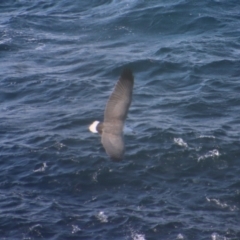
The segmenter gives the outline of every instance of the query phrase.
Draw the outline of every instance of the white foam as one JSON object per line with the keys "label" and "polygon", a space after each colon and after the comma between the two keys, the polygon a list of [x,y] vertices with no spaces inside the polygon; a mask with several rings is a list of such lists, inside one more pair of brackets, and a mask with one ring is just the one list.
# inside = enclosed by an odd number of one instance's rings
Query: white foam
{"label": "white foam", "polygon": [[103,223],[107,223],[108,222],[108,218],[106,214],[102,211],[100,211],[96,217],[97,217],[99,221]]}
{"label": "white foam", "polygon": [[32,231],[37,228],[42,228],[42,225],[40,224],[36,224],[31,227],[29,227],[29,230]]}
{"label": "white foam", "polygon": [[213,240],[227,240],[229,239],[225,237],[220,235],[217,233],[212,233],[211,237],[212,239]]}
{"label": "white foam", "polygon": [[200,135],[199,138],[211,138],[215,139],[215,136],[211,135]]}
{"label": "white foam", "polygon": [[209,202],[212,202],[219,206],[223,208],[226,208],[228,206],[226,203],[222,203],[217,199],[213,199],[215,198],[211,199],[207,197],[206,196],[206,200]]}
{"label": "white foam", "polygon": [[143,234],[138,233],[134,230],[131,228],[130,227],[131,235],[132,240],[146,240],[145,235]]}
{"label": "white foam", "polygon": [[81,227],[80,229],[77,225],[72,225],[73,228],[72,233],[73,234],[78,232],[81,231]]}
{"label": "white foam", "polygon": [[210,198],[206,197],[206,200],[209,202],[214,204],[218,206],[218,207],[225,208],[229,209],[231,211],[235,211],[239,209],[234,205],[235,206],[230,206],[229,204],[221,202],[220,200],[214,198]]}
{"label": "white foam", "polygon": [[178,234],[176,239],[179,240],[184,240],[184,236],[180,233]]}
{"label": "white foam", "polygon": [[123,128],[124,134],[128,135],[132,135],[135,134],[135,133],[132,127],[128,126],[129,125],[124,125],[124,130]]}
{"label": "white foam", "polygon": [[188,147],[188,144],[185,142],[184,142],[182,138],[174,138],[174,141],[177,145],[185,147]]}
{"label": "white foam", "polygon": [[95,121],[89,126],[89,130],[94,133],[98,133],[97,128],[98,123],[99,125],[99,121]]}
{"label": "white foam", "polygon": [[45,46],[45,44],[40,44],[34,49],[37,50],[43,50]]}
{"label": "white foam", "polygon": [[212,157],[216,157],[220,155],[219,151],[217,149],[213,149],[215,150],[212,150],[208,152],[204,155],[199,157],[198,160],[198,162],[204,159]]}
{"label": "white foam", "polygon": [[38,168],[40,169],[33,170],[33,172],[44,172],[47,167],[47,164],[44,162],[42,167]]}
{"label": "white foam", "polygon": [[135,240],[146,240],[145,237],[145,235],[143,234],[133,233],[132,235],[132,239]]}

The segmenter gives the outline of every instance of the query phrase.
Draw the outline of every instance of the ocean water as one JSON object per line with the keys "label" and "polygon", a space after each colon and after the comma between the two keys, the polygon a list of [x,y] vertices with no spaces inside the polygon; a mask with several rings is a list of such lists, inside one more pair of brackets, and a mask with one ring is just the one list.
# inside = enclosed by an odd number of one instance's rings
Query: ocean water
{"label": "ocean water", "polygon": [[[9,0],[0,2],[0,235],[0,239],[102,239],[147,240],[153,239],[168,240],[240,240],[240,62],[240,5],[238,0],[207,0],[201,1],[179,0],[132,0],[52,1]],[[125,135],[126,151],[124,160],[118,163],[110,161],[101,144],[100,137],[89,132],[87,127],[95,120],[102,120],[106,102],[122,70],[127,67],[131,68],[135,77],[133,99],[126,123],[133,130]]]}

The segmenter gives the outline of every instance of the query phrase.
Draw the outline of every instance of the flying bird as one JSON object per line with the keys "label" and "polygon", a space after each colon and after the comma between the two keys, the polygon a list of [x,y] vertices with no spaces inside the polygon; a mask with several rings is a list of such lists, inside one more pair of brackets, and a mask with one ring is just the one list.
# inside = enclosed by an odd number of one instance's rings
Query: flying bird
{"label": "flying bird", "polygon": [[122,160],[124,155],[125,149],[123,133],[123,129],[126,117],[127,117],[128,110],[130,106],[132,98],[132,94],[134,82],[134,78],[131,69],[124,69],[122,72],[120,77],[116,84],[112,93],[109,98],[105,108],[104,117],[104,122],[95,121],[89,126],[89,130],[94,133],[98,133],[101,134],[101,142],[106,152],[112,160],[117,161]]}

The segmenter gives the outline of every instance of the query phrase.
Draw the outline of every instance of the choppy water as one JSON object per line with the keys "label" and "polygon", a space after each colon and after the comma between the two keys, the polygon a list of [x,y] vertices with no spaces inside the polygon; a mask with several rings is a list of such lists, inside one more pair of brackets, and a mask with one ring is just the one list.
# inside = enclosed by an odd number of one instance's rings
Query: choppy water
{"label": "choppy water", "polygon": [[[219,0],[191,1],[179,0],[157,1],[118,0],[72,1],[67,0],[51,1],[8,0],[0,3],[0,183],[0,239],[161,239],[168,240],[179,239],[240,240],[240,131],[240,6],[237,0]],[[126,153],[124,161],[117,163],[110,162],[101,145],[99,137],[88,132],[88,124],[97,119],[102,119],[106,101],[123,67],[131,67],[135,76],[134,97],[126,123],[136,132],[125,135]]]}

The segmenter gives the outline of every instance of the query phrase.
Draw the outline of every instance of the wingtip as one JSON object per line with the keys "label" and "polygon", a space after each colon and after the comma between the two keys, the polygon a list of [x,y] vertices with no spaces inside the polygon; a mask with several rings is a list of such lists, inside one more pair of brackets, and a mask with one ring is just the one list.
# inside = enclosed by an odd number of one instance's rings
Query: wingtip
{"label": "wingtip", "polygon": [[123,70],[121,74],[121,78],[132,80],[134,79],[132,72],[132,70],[128,68],[127,68],[123,69]]}

